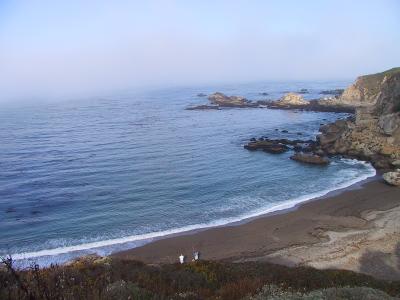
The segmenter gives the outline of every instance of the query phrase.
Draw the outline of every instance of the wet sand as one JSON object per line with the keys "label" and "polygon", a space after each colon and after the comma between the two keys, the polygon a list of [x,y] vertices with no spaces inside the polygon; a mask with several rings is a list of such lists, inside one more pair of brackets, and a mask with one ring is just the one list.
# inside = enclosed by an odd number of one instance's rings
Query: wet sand
{"label": "wet sand", "polygon": [[139,260],[149,263],[167,263],[176,262],[180,253],[191,259],[193,249],[201,252],[201,258],[211,260],[248,261],[267,261],[289,265],[307,265],[319,268],[334,268],[347,269],[365,273],[384,279],[400,279],[400,188],[388,186],[378,175],[374,180],[361,184],[360,188],[348,190],[320,199],[302,204],[296,209],[283,213],[268,215],[238,225],[219,227],[197,232],[161,239],[140,247],[114,254],[116,256]]}

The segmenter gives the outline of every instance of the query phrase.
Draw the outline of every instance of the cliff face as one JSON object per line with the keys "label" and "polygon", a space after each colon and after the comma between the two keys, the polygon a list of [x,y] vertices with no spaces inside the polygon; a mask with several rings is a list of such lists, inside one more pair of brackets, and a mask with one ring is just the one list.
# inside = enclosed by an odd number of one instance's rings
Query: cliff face
{"label": "cliff face", "polygon": [[345,91],[340,100],[343,101],[342,97],[346,97],[346,101],[350,102],[358,106],[356,113],[356,117],[354,121],[349,120],[345,121],[341,120],[329,125],[324,126],[320,129],[322,134],[318,137],[322,149],[329,154],[342,154],[357,157],[371,161],[378,169],[392,169],[396,168],[400,157],[400,68],[396,68],[382,73],[359,77],[355,83]]}
{"label": "cliff face", "polygon": [[355,83],[348,87],[339,98],[338,100],[344,104],[356,106],[367,106],[372,105],[376,103],[380,95],[382,88],[387,79],[400,72],[400,68],[394,68],[380,73],[362,76],[358,77]]}

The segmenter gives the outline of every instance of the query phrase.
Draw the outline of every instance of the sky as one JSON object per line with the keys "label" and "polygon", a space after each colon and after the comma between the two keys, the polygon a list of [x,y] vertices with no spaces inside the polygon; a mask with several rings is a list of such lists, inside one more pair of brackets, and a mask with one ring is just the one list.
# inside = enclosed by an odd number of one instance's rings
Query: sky
{"label": "sky", "polygon": [[0,0],[0,98],[100,93],[119,89],[210,84],[260,81],[352,79],[359,75],[377,72],[400,65],[400,1],[396,0],[309,0],[305,1],[289,0],[270,1],[266,0],[204,0],[200,1],[182,0],[158,0],[137,1],[133,0],[93,1],[89,0],[29,1]]}

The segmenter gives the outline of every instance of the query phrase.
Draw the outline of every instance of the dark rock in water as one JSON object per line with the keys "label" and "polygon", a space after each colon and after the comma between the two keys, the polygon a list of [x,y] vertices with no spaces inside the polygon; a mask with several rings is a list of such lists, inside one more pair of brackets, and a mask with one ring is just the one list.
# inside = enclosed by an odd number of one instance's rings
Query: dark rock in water
{"label": "dark rock in water", "polygon": [[199,106],[187,107],[186,110],[220,110],[221,108],[217,105],[197,105]]}
{"label": "dark rock in water", "polygon": [[11,213],[16,212],[16,209],[12,207],[8,207],[6,210],[6,213]]}
{"label": "dark rock in water", "polygon": [[261,94],[259,95],[267,96],[270,94],[266,92],[262,92],[258,94]]}
{"label": "dark rock in water", "polygon": [[251,151],[256,150],[262,150],[266,152],[276,154],[285,152],[291,149],[297,152],[313,152],[318,149],[318,145],[315,141],[311,140],[303,140],[297,139],[293,140],[285,139],[269,139],[266,137],[258,140],[252,140],[246,145],[244,145],[244,148]]}
{"label": "dark rock in water", "polygon": [[297,92],[300,94],[308,94],[309,93],[308,89],[301,89],[301,90]]}
{"label": "dark rock in water", "polygon": [[263,151],[268,153],[275,154],[280,154],[285,152],[289,150],[289,148],[285,145],[278,144],[274,144],[269,147],[264,148]]}
{"label": "dark rock in water", "polygon": [[276,128],[275,131],[279,131],[280,130]]}
{"label": "dark rock in water", "polygon": [[255,142],[256,141],[256,137],[255,139],[254,137],[250,139],[250,141]]}
{"label": "dark rock in water", "polygon": [[297,132],[297,135],[302,135],[302,133],[301,132]]}
{"label": "dark rock in water", "polygon": [[284,133],[288,133],[288,130],[283,130],[280,132]]}
{"label": "dark rock in water", "polygon": [[245,149],[252,151],[258,150],[262,150],[266,152],[274,154],[278,154],[283,153],[289,150],[289,147],[283,144],[277,143],[267,140],[258,140],[260,141],[251,142],[245,145],[244,146]]}
{"label": "dark rock in water", "polygon": [[300,145],[297,144],[293,146],[293,150],[296,152],[298,152],[302,151],[303,147]]}
{"label": "dark rock in water", "polygon": [[196,95],[198,96],[196,97],[206,97],[207,95],[208,94],[200,93]]}
{"label": "dark rock in water", "polygon": [[329,159],[327,158],[316,155],[311,154],[307,154],[299,152],[291,156],[290,159],[304,163],[320,165],[326,165],[330,163]]}
{"label": "dark rock in water", "polygon": [[339,96],[343,94],[344,90],[345,89],[335,89],[331,90],[324,90],[320,92],[320,94],[325,95],[330,95]]}
{"label": "dark rock in water", "polygon": [[266,106],[268,107],[271,103],[271,101],[269,100],[259,100],[255,102],[254,105],[255,107]]}

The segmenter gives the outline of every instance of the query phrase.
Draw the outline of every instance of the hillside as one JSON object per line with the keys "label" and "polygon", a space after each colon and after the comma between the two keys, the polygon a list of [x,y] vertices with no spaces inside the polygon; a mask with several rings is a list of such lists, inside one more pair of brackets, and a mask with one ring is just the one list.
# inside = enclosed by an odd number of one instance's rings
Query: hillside
{"label": "hillside", "polygon": [[392,68],[392,69],[382,72],[374,74],[366,75],[358,77],[354,84],[353,84],[346,89],[340,97],[339,101],[346,105],[361,106],[365,106],[372,105],[376,103],[380,93],[382,84],[389,78],[396,75],[396,74],[400,74],[400,68]]}
{"label": "hillside", "polygon": [[287,299],[294,296],[298,299],[309,299],[308,295],[319,295],[318,299],[333,299],[322,295],[339,294],[352,296],[357,300],[362,295],[371,299],[393,299],[389,296],[400,296],[400,286],[398,282],[393,282],[378,280],[369,276],[348,271],[332,270],[318,270],[307,267],[300,267],[292,268],[266,263],[234,263],[201,261],[184,264],[148,265],[135,261],[96,257],[94,256],[80,259],[66,266],[55,266],[45,269],[32,268],[26,271],[16,271],[11,268],[0,270],[0,299],[230,299],[248,299],[251,295],[258,299],[271,299],[269,297],[276,299]]}

